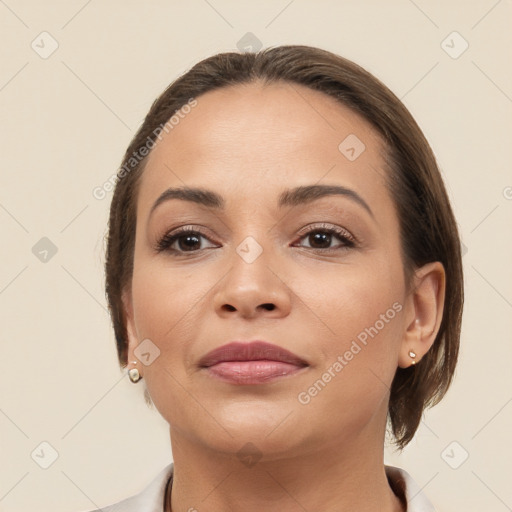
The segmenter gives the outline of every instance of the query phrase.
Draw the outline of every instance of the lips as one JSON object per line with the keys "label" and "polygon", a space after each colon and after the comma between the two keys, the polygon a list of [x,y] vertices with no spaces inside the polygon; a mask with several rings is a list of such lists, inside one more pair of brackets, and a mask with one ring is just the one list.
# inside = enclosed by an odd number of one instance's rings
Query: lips
{"label": "lips", "polygon": [[273,361],[280,362],[302,367],[309,365],[306,361],[289,351],[279,346],[258,340],[250,342],[241,342],[237,341],[226,344],[211,351],[201,358],[199,362],[199,367],[209,367],[224,362],[249,361]]}
{"label": "lips", "polygon": [[202,358],[199,363],[200,368],[211,377],[231,384],[242,385],[257,385],[271,382],[299,373],[309,366],[306,361],[291,352],[276,345],[261,341],[251,342],[232,342],[211,351]]}

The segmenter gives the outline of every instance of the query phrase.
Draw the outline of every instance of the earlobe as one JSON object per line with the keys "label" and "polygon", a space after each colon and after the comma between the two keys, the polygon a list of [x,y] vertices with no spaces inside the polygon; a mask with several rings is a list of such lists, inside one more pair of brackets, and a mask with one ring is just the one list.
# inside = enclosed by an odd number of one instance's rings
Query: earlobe
{"label": "earlobe", "polygon": [[439,262],[431,262],[418,269],[415,274],[415,285],[410,297],[410,307],[413,312],[412,319],[405,331],[399,356],[398,367],[403,368],[419,364],[434,342],[442,320],[445,300],[445,271],[443,265]]}

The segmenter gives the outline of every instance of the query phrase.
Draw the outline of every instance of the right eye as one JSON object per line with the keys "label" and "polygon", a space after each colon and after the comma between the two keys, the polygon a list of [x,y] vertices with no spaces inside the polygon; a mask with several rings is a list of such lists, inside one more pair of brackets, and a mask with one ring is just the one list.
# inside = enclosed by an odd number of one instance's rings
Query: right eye
{"label": "right eye", "polygon": [[[201,247],[201,240],[204,239],[209,241],[207,237],[196,228],[192,227],[186,227],[164,235],[157,244],[157,252],[169,251],[172,253],[186,253],[197,252],[208,247]],[[212,243],[210,247],[216,247],[216,245]]]}

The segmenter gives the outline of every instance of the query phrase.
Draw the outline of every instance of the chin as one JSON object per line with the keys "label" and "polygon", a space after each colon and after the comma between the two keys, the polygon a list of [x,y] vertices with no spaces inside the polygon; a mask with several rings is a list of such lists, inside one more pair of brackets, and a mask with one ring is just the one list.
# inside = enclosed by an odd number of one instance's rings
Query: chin
{"label": "chin", "polygon": [[[249,451],[253,449],[258,452],[262,460],[273,460],[293,455],[303,453],[305,446],[312,443],[312,437],[304,427],[297,422],[298,416],[289,410],[281,407],[275,412],[266,407],[257,408],[252,404],[251,415],[244,411],[237,413],[231,409],[230,414],[217,414],[216,418],[224,429],[220,427],[212,428],[211,422],[193,426],[196,433],[196,435],[213,450],[239,456],[239,452]],[[249,442],[251,446],[246,446]]]}

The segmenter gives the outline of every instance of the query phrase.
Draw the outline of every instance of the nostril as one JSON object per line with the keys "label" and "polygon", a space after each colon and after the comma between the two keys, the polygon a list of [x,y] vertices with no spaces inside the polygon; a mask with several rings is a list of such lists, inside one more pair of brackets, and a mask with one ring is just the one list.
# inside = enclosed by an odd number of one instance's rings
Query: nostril
{"label": "nostril", "polygon": [[[264,303],[259,306],[259,308],[263,308],[263,309],[271,311],[275,309],[275,305],[271,303]],[[228,311],[236,311],[236,307],[233,306],[229,304],[224,304],[222,308]]]}

